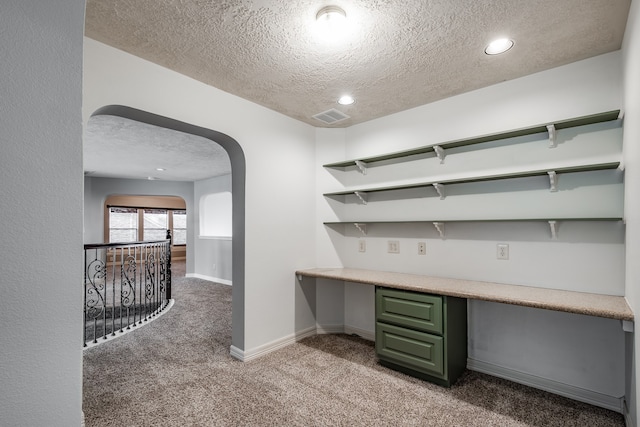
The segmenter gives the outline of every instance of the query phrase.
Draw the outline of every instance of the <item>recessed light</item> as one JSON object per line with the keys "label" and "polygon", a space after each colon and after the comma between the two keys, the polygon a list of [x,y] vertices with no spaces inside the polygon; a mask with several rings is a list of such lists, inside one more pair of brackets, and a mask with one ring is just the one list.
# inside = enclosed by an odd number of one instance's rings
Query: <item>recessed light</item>
{"label": "recessed light", "polygon": [[355,99],[349,95],[343,95],[343,96],[339,98],[337,102],[341,105],[350,105],[354,103],[355,101]]}
{"label": "recessed light", "polygon": [[165,171],[165,168],[158,167],[157,169],[156,167],[156,171]]}
{"label": "recessed light", "polygon": [[488,55],[495,55],[503,53],[507,51],[512,48],[514,44],[513,40],[506,38],[501,38],[493,41],[485,48],[485,53]]}

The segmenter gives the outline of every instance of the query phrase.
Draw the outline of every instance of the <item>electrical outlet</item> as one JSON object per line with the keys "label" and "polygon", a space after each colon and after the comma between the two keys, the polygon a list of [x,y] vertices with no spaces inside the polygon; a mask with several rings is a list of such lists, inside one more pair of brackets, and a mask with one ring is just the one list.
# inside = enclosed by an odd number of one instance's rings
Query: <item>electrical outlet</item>
{"label": "electrical outlet", "polygon": [[497,259],[502,260],[508,260],[509,258],[509,245],[507,244],[497,244]]}
{"label": "electrical outlet", "polygon": [[366,241],[364,240],[359,240],[359,252],[366,252]]}
{"label": "electrical outlet", "polygon": [[421,255],[425,255],[426,253],[426,243],[424,242],[418,242],[418,254]]}
{"label": "electrical outlet", "polygon": [[399,242],[400,241],[390,241],[392,240],[388,241],[388,253],[400,253]]}

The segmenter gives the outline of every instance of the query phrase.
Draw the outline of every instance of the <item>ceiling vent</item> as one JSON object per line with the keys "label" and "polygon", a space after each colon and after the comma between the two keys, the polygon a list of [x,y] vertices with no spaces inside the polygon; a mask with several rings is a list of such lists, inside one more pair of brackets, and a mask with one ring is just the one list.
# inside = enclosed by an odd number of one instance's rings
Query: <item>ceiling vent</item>
{"label": "ceiling vent", "polygon": [[313,116],[312,117],[326,124],[333,124],[340,121],[350,118],[351,117],[337,110],[332,108],[332,109],[319,113]]}

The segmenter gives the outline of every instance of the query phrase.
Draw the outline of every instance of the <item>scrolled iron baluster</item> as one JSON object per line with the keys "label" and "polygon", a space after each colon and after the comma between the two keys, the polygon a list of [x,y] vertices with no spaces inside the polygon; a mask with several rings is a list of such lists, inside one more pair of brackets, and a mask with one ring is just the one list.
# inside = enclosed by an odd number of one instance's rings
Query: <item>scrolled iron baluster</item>
{"label": "scrolled iron baluster", "polygon": [[[127,318],[127,329],[130,329],[131,322],[129,321],[130,313],[130,309],[135,301],[136,269],[137,271],[135,256],[129,253],[125,259],[123,264],[122,281],[121,286],[120,301],[121,307],[126,308]],[[122,325],[122,315],[121,318],[121,332],[123,328]],[[134,316],[134,324],[135,322],[135,314]]]}
{"label": "scrolled iron baluster", "polygon": [[154,252],[150,250],[147,254],[145,262],[145,269],[146,273],[145,278],[145,320],[147,320],[149,312],[147,305],[152,306],[153,301],[155,281],[155,265],[156,261]]}
{"label": "scrolled iron baluster", "polygon": [[106,285],[105,281],[99,279],[105,279],[107,271],[105,262],[96,258],[88,264],[86,275],[89,283],[85,283],[85,320],[93,320],[94,343],[97,343],[97,318],[104,314],[106,307],[105,295],[102,294],[106,290]]}

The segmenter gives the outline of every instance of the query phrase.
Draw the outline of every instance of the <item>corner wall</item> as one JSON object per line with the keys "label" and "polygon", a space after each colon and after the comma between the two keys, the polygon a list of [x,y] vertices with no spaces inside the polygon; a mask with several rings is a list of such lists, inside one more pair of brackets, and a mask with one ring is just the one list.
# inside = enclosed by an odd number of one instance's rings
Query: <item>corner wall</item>
{"label": "corner wall", "polygon": [[82,378],[82,293],[78,291],[83,278],[81,257],[74,257],[82,251],[82,49],[84,25],[84,0],[62,0],[54,2],[26,2],[19,0],[2,1],[0,17],[2,59],[0,63],[0,221],[2,228],[0,270],[0,325],[0,423],[4,426],[79,426],[81,422]]}
{"label": "corner wall", "polygon": [[[623,46],[624,98],[625,113],[624,154],[626,167],[625,174],[625,204],[627,261],[626,266],[626,279],[625,294],[628,302],[634,312],[637,319],[640,314],[640,266],[638,262],[640,255],[640,78],[640,10],[640,5],[638,1],[634,0],[631,5]],[[629,427],[634,427],[638,425],[638,408],[640,408],[640,393],[638,393],[638,365],[640,361],[640,340],[634,335],[638,333],[638,323],[636,319],[635,326],[635,333],[626,333],[626,340],[627,346],[626,357],[627,369],[629,373],[627,377],[626,390],[627,403],[629,411],[628,420]]]}

